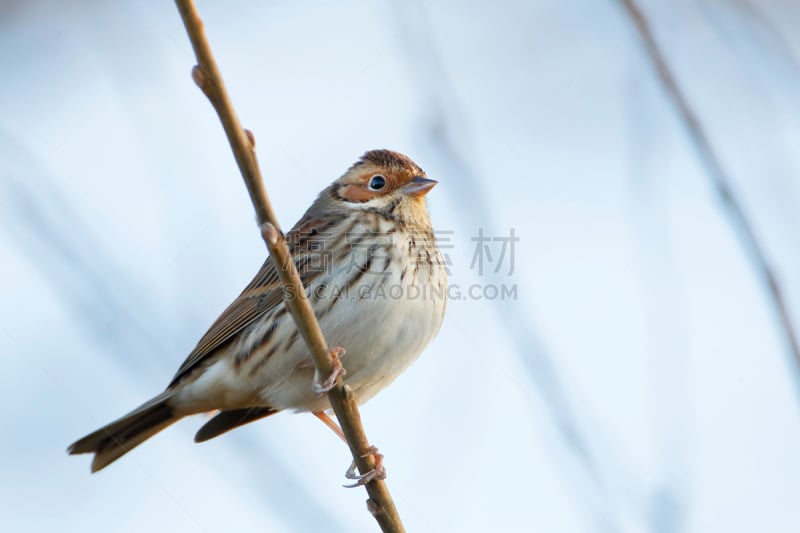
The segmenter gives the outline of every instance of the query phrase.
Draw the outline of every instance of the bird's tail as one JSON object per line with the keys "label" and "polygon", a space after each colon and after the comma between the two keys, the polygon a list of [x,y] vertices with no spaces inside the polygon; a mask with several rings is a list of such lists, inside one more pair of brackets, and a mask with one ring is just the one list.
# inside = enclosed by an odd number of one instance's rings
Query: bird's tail
{"label": "bird's tail", "polygon": [[92,472],[96,472],[105,467],[160,431],[179,420],[182,416],[176,416],[168,403],[171,396],[171,391],[165,391],[121,418],[105,426],[82,438],[68,447],[68,454],[95,453],[91,468]]}

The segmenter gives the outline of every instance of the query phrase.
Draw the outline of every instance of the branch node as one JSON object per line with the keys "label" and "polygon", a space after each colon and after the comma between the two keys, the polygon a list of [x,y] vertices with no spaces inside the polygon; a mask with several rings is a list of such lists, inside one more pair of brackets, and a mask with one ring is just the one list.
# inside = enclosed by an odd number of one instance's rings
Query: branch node
{"label": "branch node", "polygon": [[260,227],[261,231],[262,237],[270,246],[274,246],[277,244],[280,237],[280,234],[276,228],[270,222],[266,222]]}
{"label": "branch node", "polygon": [[195,65],[191,71],[191,75],[193,80],[198,87],[205,92],[207,83],[207,77],[204,71],[200,65]]}
{"label": "branch node", "polygon": [[355,403],[355,398],[354,393],[351,387],[350,386],[345,384],[343,387],[343,393],[344,399],[347,403],[351,402]]}
{"label": "branch node", "polygon": [[253,148],[254,149],[256,144],[255,137],[251,130],[244,128],[244,132],[250,143],[252,149]]}
{"label": "branch node", "polygon": [[384,513],[384,511],[380,504],[371,498],[366,500],[367,508],[371,515],[374,517],[378,516],[380,514]]}

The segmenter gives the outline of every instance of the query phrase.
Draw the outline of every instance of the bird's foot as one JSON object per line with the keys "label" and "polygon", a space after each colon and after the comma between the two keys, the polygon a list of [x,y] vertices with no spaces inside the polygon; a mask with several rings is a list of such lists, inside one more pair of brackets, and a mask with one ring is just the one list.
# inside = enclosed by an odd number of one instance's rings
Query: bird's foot
{"label": "bird's foot", "polygon": [[324,382],[320,382],[320,376],[316,373],[312,387],[312,391],[316,394],[320,396],[330,391],[333,387],[338,377],[345,375],[346,371],[343,366],[340,359],[345,354],[345,350],[342,348],[337,346],[330,351],[330,355],[332,360],[333,368],[331,373]]}
{"label": "bird's foot", "polygon": [[373,469],[361,475],[356,474],[356,463],[354,459],[344,476],[348,479],[355,480],[356,483],[349,485],[343,485],[347,488],[353,488],[362,486],[374,480],[382,480],[386,479],[386,470],[383,464],[383,455],[378,452],[378,448],[374,446],[370,446],[367,453],[363,457],[373,456],[375,460],[375,465]]}

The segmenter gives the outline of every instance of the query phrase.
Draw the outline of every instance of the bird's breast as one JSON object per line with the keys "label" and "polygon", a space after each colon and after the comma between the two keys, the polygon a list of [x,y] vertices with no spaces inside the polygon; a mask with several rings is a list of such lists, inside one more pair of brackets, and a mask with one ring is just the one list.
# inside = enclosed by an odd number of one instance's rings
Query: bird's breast
{"label": "bird's breast", "polygon": [[[446,300],[447,281],[440,255],[435,247],[420,251],[417,247],[431,245],[411,236],[398,234],[390,238],[386,235],[351,238],[349,251],[337,257],[347,257],[346,261],[335,259],[326,265],[324,258],[316,263],[321,270],[308,278],[307,293],[328,345],[343,347],[347,353],[341,358],[346,371],[345,381],[354,391],[358,400],[363,403],[389,384],[413,362],[438,331],[442,322]],[[303,339],[283,328],[295,329],[290,321],[282,324],[274,335],[287,340],[265,365],[258,367],[258,381],[264,384],[263,395],[267,404],[280,408],[291,408],[299,410],[320,410],[328,407],[326,398],[317,396],[310,390],[314,371]]]}

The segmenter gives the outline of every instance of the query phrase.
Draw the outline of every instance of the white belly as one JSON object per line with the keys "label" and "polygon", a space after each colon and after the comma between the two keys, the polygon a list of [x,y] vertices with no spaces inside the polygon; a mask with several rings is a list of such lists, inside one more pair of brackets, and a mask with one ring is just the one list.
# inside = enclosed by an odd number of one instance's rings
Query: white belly
{"label": "white belly", "polygon": [[[401,283],[399,271],[383,279],[367,274],[356,285],[341,293],[333,309],[318,318],[329,347],[339,346],[347,350],[341,361],[346,371],[344,380],[353,390],[359,403],[364,403],[389,384],[415,360],[439,330],[442,322],[446,300],[446,278],[437,286],[432,285],[428,276],[412,285],[406,279]],[[275,355],[260,374],[266,385],[261,392],[265,403],[273,407],[315,411],[328,408],[327,399],[318,397],[310,391],[315,370],[307,364],[310,360],[304,341],[298,337],[286,351]],[[322,295],[320,302],[325,302],[334,295],[332,287]],[[284,327],[293,328],[291,322]]]}

